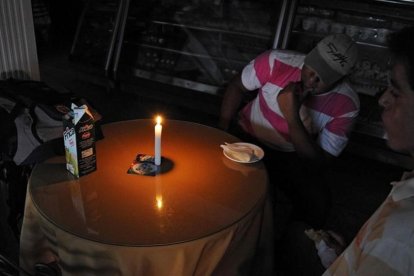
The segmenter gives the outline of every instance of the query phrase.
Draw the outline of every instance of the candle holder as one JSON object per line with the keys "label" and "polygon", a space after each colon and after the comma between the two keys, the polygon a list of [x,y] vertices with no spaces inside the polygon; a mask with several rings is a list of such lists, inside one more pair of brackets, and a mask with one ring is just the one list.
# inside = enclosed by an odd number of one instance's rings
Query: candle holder
{"label": "candle holder", "polygon": [[174,166],[173,162],[169,159],[164,157],[160,157],[162,161],[160,165],[155,165],[155,157],[151,155],[139,153],[136,157],[132,162],[127,172],[129,174],[134,174],[148,176],[154,176],[162,174],[171,170]]}

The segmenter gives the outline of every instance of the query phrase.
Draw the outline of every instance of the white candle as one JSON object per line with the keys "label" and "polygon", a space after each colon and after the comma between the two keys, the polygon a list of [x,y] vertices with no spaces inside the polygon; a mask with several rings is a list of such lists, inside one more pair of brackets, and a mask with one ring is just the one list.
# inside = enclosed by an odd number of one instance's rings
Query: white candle
{"label": "white candle", "polygon": [[157,116],[156,121],[157,122],[155,126],[155,165],[159,166],[161,163],[161,139],[162,127],[161,122],[162,118],[159,116]]}

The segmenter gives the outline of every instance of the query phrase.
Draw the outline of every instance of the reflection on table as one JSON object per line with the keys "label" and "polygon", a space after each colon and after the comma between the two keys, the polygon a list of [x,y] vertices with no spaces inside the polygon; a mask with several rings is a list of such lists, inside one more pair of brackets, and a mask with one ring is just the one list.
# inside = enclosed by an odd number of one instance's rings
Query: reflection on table
{"label": "reflection on table", "polygon": [[31,272],[34,263],[57,260],[64,275],[213,275],[236,275],[253,273],[268,273],[272,268],[272,217],[268,201],[266,200],[267,174],[263,163],[241,164],[228,160],[223,154],[219,145],[225,142],[238,142],[237,138],[217,129],[194,123],[172,120],[164,122],[162,141],[163,166],[170,166],[155,176],[129,175],[127,171],[132,161],[138,153],[153,154],[154,146],[154,122],[150,120],[133,120],[103,125],[105,139],[97,142],[97,172],[76,179],[66,171],[63,158],[59,157],[34,167],[29,183],[21,239],[21,266]]}

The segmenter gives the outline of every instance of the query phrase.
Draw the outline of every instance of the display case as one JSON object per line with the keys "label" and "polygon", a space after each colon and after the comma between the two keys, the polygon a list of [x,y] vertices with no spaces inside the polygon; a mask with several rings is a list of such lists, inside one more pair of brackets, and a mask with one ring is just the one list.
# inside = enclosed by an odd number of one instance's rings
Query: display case
{"label": "display case", "polygon": [[261,52],[272,47],[279,10],[279,1],[261,0],[254,1],[232,0],[223,0],[205,1],[201,0],[185,1],[146,1],[130,2],[123,37],[121,54],[115,62],[115,74],[122,82],[132,78],[143,78],[190,89],[196,92],[203,92],[215,95],[220,94],[220,89],[252,59]]}

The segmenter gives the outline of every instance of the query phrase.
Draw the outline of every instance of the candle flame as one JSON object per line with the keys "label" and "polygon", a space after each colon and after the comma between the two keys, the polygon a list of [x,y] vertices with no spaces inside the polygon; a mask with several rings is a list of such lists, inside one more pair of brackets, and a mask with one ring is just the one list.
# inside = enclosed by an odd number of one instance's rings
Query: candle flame
{"label": "candle flame", "polygon": [[163,207],[163,201],[162,196],[157,196],[156,199],[156,206],[158,210],[161,210]]}
{"label": "candle flame", "polygon": [[162,117],[161,116],[157,116],[156,118],[156,122],[157,124],[161,124],[162,120]]}

